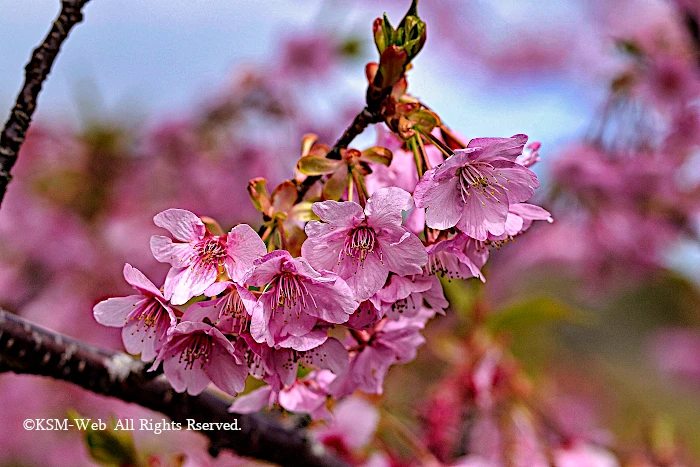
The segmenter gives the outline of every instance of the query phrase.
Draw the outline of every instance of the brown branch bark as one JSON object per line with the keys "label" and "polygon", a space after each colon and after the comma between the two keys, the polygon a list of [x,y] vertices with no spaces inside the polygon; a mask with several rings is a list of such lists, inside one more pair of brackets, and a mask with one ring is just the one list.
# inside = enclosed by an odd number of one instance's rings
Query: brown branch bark
{"label": "brown branch bark", "polygon": [[72,27],[82,21],[82,8],[90,0],[63,0],[61,10],[50,31],[41,45],[34,50],[30,60],[25,69],[25,80],[17,98],[16,103],[0,135],[0,204],[1,204],[11,177],[10,172],[16,161],[37,104],[38,95],[64,40],[66,39]]}
{"label": "brown branch bark", "polygon": [[263,414],[230,414],[227,410],[230,404],[209,390],[198,396],[175,392],[164,377],[153,377],[145,371],[145,364],[126,354],[97,348],[42,328],[0,308],[0,371],[10,371],[20,374],[41,375],[69,382],[96,393],[135,403],[163,414],[186,427],[188,418],[203,423],[221,422],[236,423],[241,431],[202,431],[211,441],[210,451],[214,454],[226,447],[241,455],[272,462],[289,467],[349,467],[346,463],[336,458],[320,444],[307,437],[302,429],[282,425],[279,421]]}

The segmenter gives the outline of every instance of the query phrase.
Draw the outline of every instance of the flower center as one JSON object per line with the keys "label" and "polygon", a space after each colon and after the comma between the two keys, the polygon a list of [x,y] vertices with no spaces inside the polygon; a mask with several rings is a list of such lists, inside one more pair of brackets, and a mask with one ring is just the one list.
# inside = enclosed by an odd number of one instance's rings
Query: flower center
{"label": "flower center", "polygon": [[[144,335],[141,341],[144,341],[146,337],[151,331],[155,334],[156,328],[163,314],[163,306],[155,299],[151,299],[141,312],[133,316],[126,318],[129,320],[135,320],[137,321],[134,332],[139,332],[143,329]],[[149,336],[147,337],[151,338],[154,336]]]}
{"label": "flower center", "polygon": [[187,337],[187,343],[181,353],[179,359],[179,363],[185,362],[185,369],[192,369],[196,361],[200,361],[200,368],[203,368],[209,361],[212,351],[212,346],[214,345],[210,336],[203,332],[197,332]]}
{"label": "flower center", "polygon": [[217,239],[213,239],[209,238],[199,242],[195,248],[200,261],[203,263],[208,264],[220,265],[227,255],[225,246]]}
{"label": "flower center", "polygon": [[381,262],[382,254],[381,249],[377,241],[375,230],[367,226],[361,225],[352,230],[345,239],[344,246],[340,254],[339,264],[343,255],[353,258],[354,261],[364,262],[367,256],[377,251]]}
{"label": "flower center", "polygon": [[277,295],[276,300],[272,307],[273,311],[277,307],[293,309],[299,314],[302,308],[307,308],[306,297],[310,297],[313,304],[316,308],[316,303],[302,280],[295,274],[287,272],[280,274],[277,278]]}
{"label": "flower center", "polygon": [[220,315],[220,319],[227,320],[234,320],[233,329],[238,328],[238,334],[242,333],[246,328],[248,323],[248,315],[241,298],[235,287],[234,290],[226,296]]}
{"label": "flower center", "polygon": [[[457,174],[459,181],[459,187],[460,193],[463,203],[467,204],[473,192],[494,200],[500,203],[498,196],[502,196],[507,189],[500,183],[496,176],[494,167],[491,164],[483,163],[468,164],[458,169]],[[486,205],[482,200],[482,206]],[[504,179],[506,183],[509,180]]]}

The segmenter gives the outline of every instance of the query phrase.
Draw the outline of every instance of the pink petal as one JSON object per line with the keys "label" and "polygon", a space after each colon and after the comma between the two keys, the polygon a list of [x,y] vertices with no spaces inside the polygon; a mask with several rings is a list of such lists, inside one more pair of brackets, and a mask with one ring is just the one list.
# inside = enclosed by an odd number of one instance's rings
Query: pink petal
{"label": "pink petal", "polygon": [[379,236],[378,241],[382,249],[382,258],[386,266],[391,271],[403,276],[422,273],[422,267],[426,265],[428,260],[428,256],[425,248],[419,238],[412,234],[404,231],[403,235],[393,243],[391,237]]}
{"label": "pink petal", "polygon": [[[211,359],[207,367],[207,373],[212,382],[220,389],[230,395],[234,396],[245,389],[245,382],[248,375],[248,370],[247,366],[237,362],[231,352],[226,350],[222,346],[221,340],[215,340],[211,357]],[[226,341],[229,347],[232,345]]]}
{"label": "pink petal", "polygon": [[202,238],[206,232],[206,228],[199,217],[189,211],[180,209],[169,209],[157,214],[154,218],[154,223],[158,226],[166,229],[171,232],[174,238],[183,242],[191,242]]}
{"label": "pink petal", "polygon": [[[196,361],[192,368],[185,367],[185,362],[178,362],[179,354],[174,356],[167,355],[164,360],[163,369],[166,377],[175,391],[180,392],[187,390],[188,394],[195,396],[203,392],[210,383],[210,379],[198,363]],[[167,351],[167,347],[162,350]]]}
{"label": "pink petal", "polygon": [[266,307],[264,303],[263,297],[260,297],[252,311],[250,329],[251,335],[256,342],[261,343],[266,342],[270,347],[274,346],[274,340],[269,328],[269,323],[271,315],[271,310],[269,306]]}
{"label": "pink petal", "polygon": [[126,324],[128,314],[143,302],[149,301],[141,295],[131,295],[133,296],[110,298],[103,301],[94,306],[93,311],[93,315],[96,321],[104,326],[117,327],[122,327]]}
{"label": "pink petal", "polygon": [[515,158],[522,154],[524,146],[527,142],[529,136],[522,134],[517,134],[509,138],[474,138],[467,144],[468,148],[479,148],[480,159],[491,159],[496,157],[500,157],[515,161]]}
{"label": "pink petal", "polygon": [[348,351],[341,342],[334,338],[329,338],[325,343],[312,350],[306,351],[302,358],[305,362],[316,367],[329,370],[337,376],[344,374],[348,366]]}
{"label": "pink petal", "polygon": [[312,204],[312,211],[323,221],[334,224],[338,228],[352,228],[361,222],[365,217],[361,206],[357,203],[351,202],[324,201]]}
{"label": "pink petal", "polygon": [[503,160],[498,160],[491,163],[494,168],[493,174],[500,184],[507,189],[508,202],[513,203],[527,201],[533,196],[535,188],[539,187],[539,182],[536,175],[528,169],[516,163]]}
{"label": "pink petal", "polygon": [[412,196],[406,191],[397,187],[390,187],[377,190],[367,202],[365,209],[365,213],[368,221],[368,225],[378,230],[387,227],[393,227],[402,225],[402,211],[410,210],[414,206]]}
{"label": "pink petal", "polygon": [[165,282],[165,295],[171,297],[170,300],[173,305],[181,305],[185,303],[193,297],[202,295],[205,289],[215,282],[218,275],[217,269],[215,265],[201,265],[182,268],[172,268],[169,272]]}
{"label": "pink petal", "polygon": [[326,277],[333,277],[333,283],[318,283],[310,282],[306,284],[307,289],[310,294],[310,305],[307,309],[308,313],[314,316],[330,323],[339,324],[346,322],[358,306],[358,302],[354,301],[352,291],[345,281],[331,273],[326,273]]}
{"label": "pink petal", "polygon": [[229,412],[244,414],[257,412],[273,404],[275,395],[270,386],[263,386],[245,395],[237,397],[229,409]]}
{"label": "pink petal", "polygon": [[487,198],[477,191],[472,190],[470,199],[464,206],[462,216],[457,225],[460,230],[469,236],[477,240],[483,241],[487,239],[488,233],[495,235],[502,235],[505,231],[505,223],[508,211],[508,207],[507,196],[503,193],[498,193],[495,195],[497,199]]}
{"label": "pink petal", "polygon": [[210,297],[214,297],[222,293],[229,287],[233,284],[231,281],[219,281],[211,285],[204,291],[204,295]]}
{"label": "pink petal", "polygon": [[304,384],[294,384],[291,388],[280,392],[278,396],[279,404],[285,409],[293,412],[310,413],[314,411],[324,404],[327,397],[325,394],[312,391]]}
{"label": "pink petal", "polygon": [[375,253],[367,256],[363,262],[358,262],[349,257],[343,257],[340,265],[335,268],[339,276],[344,278],[347,284],[352,291],[356,300],[361,301],[369,299],[375,293],[384,286],[388,276],[389,271],[386,265],[382,263]]}
{"label": "pink petal", "polygon": [[328,340],[328,332],[324,329],[315,329],[302,336],[289,336],[279,341],[278,345],[283,348],[291,348],[298,351],[305,351],[316,348]]}
{"label": "pink petal", "polygon": [[163,298],[163,297],[160,291],[142,272],[127,263],[124,267],[123,274],[126,281],[128,283],[134,288],[143,294]]}
{"label": "pink petal", "polygon": [[524,219],[531,220],[547,220],[548,222],[552,222],[551,214],[546,210],[539,206],[534,205],[526,203],[519,203],[515,204],[511,204],[509,207],[509,211],[514,213],[518,215]]}
{"label": "pink petal", "polygon": [[437,229],[444,230],[455,226],[459,220],[462,213],[463,205],[459,192],[458,180],[455,176],[442,182],[435,182],[425,177],[417,184],[414,194],[416,205],[421,208],[426,207],[426,223],[429,227]]}
{"label": "pink petal", "polygon": [[247,272],[252,268],[254,261],[266,254],[267,250],[265,244],[254,230],[248,224],[240,224],[233,228],[227,235],[227,253],[235,263],[231,266],[227,263],[226,268],[229,275],[234,282],[241,282]]}
{"label": "pink petal", "polygon": [[253,268],[245,278],[245,284],[259,287],[263,287],[273,280],[275,276],[281,272],[281,264],[291,258],[291,255],[285,250],[277,250],[267,254],[254,262]]}
{"label": "pink petal", "polygon": [[[321,237],[314,237],[310,236],[302,245],[302,256],[308,260],[311,265],[319,270],[333,270],[337,266],[339,255],[343,248],[345,238],[347,231],[344,234]],[[307,235],[310,235],[309,230],[307,224]]]}
{"label": "pink petal", "polygon": [[170,264],[174,267],[182,267],[189,264],[196,255],[195,249],[188,243],[174,243],[169,237],[159,236],[152,236],[150,240],[150,247],[153,255],[157,261]]}

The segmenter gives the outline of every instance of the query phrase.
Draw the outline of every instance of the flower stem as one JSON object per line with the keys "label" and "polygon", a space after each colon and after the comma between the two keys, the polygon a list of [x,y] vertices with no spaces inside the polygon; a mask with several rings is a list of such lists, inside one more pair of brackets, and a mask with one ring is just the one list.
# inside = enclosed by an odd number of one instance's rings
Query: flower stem
{"label": "flower stem", "polygon": [[452,150],[446,145],[441,141],[430,133],[421,131],[418,128],[417,131],[421,134],[441,151],[446,158],[448,158],[454,154]]}

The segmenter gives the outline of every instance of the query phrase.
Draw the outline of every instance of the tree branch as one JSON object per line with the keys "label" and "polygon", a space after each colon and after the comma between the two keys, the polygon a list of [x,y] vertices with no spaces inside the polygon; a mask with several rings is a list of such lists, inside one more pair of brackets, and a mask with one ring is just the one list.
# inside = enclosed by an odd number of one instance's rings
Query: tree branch
{"label": "tree branch", "polygon": [[66,39],[73,26],[82,21],[83,16],[81,9],[90,0],[63,0],[60,13],[42,44],[34,50],[31,58],[25,69],[25,80],[18,96],[14,107],[0,136],[0,204],[1,204],[11,177],[10,172],[16,161],[20,148],[23,143],[36,106],[38,95],[64,40]]}
{"label": "tree branch", "polygon": [[[341,159],[340,151],[347,148],[351,142],[367,128],[370,124],[379,123],[384,119],[380,112],[370,112],[369,107],[365,107],[355,118],[352,123],[334,145],[326,156],[327,158],[337,160]],[[297,202],[300,202],[308,191],[321,177],[319,176],[309,176],[297,185]]]}
{"label": "tree branch", "polygon": [[325,449],[322,445],[307,437],[301,429],[286,427],[270,417],[262,414],[233,415],[227,412],[229,403],[209,390],[198,396],[175,392],[164,377],[153,378],[145,371],[145,364],[126,354],[97,348],[68,337],[46,330],[0,308],[0,371],[10,371],[20,374],[42,375],[72,383],[96,393],[135,403],[163,414],[187,427],[187,418],[203,423],[220,422],[237,423],[241,431],[202,431],[211,441],[210,453],[216,454],[221,449],[228,448],[241,455],[272,462],[289,467],[349,467]]}

